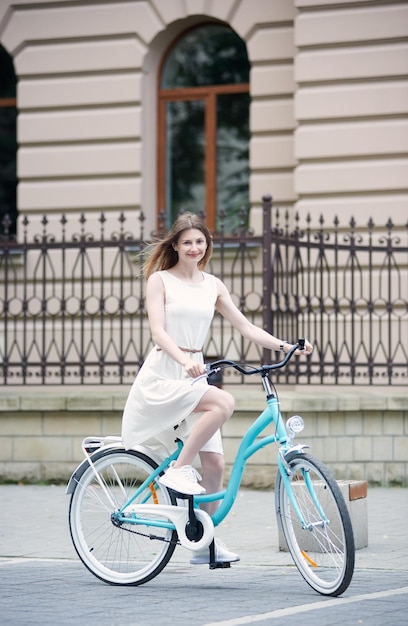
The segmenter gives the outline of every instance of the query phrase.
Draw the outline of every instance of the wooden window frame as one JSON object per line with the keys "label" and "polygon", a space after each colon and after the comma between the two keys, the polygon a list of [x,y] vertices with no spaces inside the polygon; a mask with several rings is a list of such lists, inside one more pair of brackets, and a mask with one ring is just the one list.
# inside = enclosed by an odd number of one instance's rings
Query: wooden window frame
{"label": "wooden window frame", "polygon": [[17,99],[15,98],[1,98],[0,96],[0,107],[16,107],[17,105]]}
{"label": "wooden window frame", "polygon": [[166,104],[170,102],[181,101],[203,100],[205,104],[205,155],[204,159],[205,175],[205,204],[204,209],[206,217],[206,222],[210,229],[216,231],[217,185],[217,156],[216,152],[217,138],[217,99],[219,95],[239,93],[249,93],[250,83],[239,83],[241,84],[219,85],[200,87],[165,89],[159,89],[158,104],[158,143],[157,147],[158,155],[157,182],[158,196],[157,219],[161,211],[166,210],[165,204],[166,196]]}

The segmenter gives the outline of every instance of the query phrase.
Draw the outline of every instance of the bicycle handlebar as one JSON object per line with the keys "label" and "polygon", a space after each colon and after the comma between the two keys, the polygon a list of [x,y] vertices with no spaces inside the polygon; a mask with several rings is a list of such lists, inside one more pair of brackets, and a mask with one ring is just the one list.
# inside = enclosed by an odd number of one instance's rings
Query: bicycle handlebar
{"label": "bicycle handlebar", "polygon": [[264,376],[272,370],[283,368],[289,361],[297,350],[305,350],[305,339],[302,338],[290,349],[283,360],[275,364],[263,365],[257,368],[254,367],[249,370],[245,369],[241,364],[235,362],[235,361],[223,359],[206,364],[206,372],[203,376],[209,377],[214,374],[219,372],[224,367],[232,367],[240,373],[244,375],[262,374]]}

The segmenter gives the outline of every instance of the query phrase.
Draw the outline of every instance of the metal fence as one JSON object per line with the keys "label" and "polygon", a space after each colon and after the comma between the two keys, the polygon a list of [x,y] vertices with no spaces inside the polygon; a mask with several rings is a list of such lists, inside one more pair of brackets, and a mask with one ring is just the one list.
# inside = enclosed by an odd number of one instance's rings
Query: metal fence
{"label": "metal fence", "polygon": [[[281,383],[298,384],[407,385],[407,349],[408,261],[407,228],[392,223],[357,225],[353,219],[344,226],[336,219],[327,225],[322,217],[316,226],[308,216],[302,221],[299,215],[273,208],[270,196],[263,200],[263,234],[257,237],[246,228],[247,216],[243,211],[241,227],[234,235],[225,235],[222,230],[214,238],[214,255],[208,270],[215,273],[227,284],[238,307],[250,320],[283,339],[294,340],[304,335],[316,345],[313,354],[309,359],[296,358],[278,377]],[[75,217],[68,214],[51,223],[48,218],[20,217],[19,239],[7,235],[7,219],[3,226],[4,234],[0,242],[0,369],[3,385],[49,385],[130,384],[152,346],[146,315],[141,265],[145,246],[153,237],[144,231],[144,216],[140,213],[137,224],[137,237],[130,231],[125,214],[116,215],[115,224],[104,215]],[[207,360],[223,356],[249,363],[267,362],[278,357],[247,342],[220,317],[216,316],[205,349]],[[227,383],[241,383],[241,377],[225,373]]]}
{"label": "metal fence", "polygon": [[290,338],[302,333],[312,340],[315,348],[312,359],[305,363],[299,363],[295,374],[282,372],[281,376],[289,382],[306,382],[310,384],[407,385],[408,362],[408,224],[395,226],[391,220],[383,224],[375,224],[371,218],[366,225],[357,225],[354,218],[342,225],[336,217],[330,225],[321,216],[317,225],[313,225],[308,215],[302,224],[298,214],[291,222],[289,214],[275,209],[273,213],[272,228],[265,227],[264,254],[265,303],[265,327],[272,325],[279,336],[287,334]]}

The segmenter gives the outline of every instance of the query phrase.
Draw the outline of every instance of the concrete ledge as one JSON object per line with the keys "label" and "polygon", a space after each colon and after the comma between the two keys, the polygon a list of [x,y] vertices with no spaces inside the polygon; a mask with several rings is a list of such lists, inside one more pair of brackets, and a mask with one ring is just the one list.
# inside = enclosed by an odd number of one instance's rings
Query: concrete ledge
{"label": "concrete ledge", "polygon": [[[381,410],[398,411],[408,410],[408,395],[403,388],[394,388],[340,387],[327,389],[323,387],[286,387],[282,385],[278,390],[282,409],[285,413],[297,411],[305,413],[325,412]],[[129,389],[118,387],[89,386],[46,390],[42,387],[22,387],[4,389],[0,396],[0,412],[32,410],[34,403],[37,410],[44,411],[65,410],[69,411],[112,410],[123,410]],[[223,389],[227,390],[235,397],[237,411],[260,411],[264,405],[264,396],[261,386],[253,385],[224,385]]]}
{"label": "concrete ledge", "polygon": [[[295,387],[282,386],[279,396],[284,420],[294,414],[304,415],[305,429],[295,442],[310,445],[310,453],[328,466],[336,478],[352,481],[366,481],[371,485],[408,487],[408,398],[402,389],[387,389],[388,409],[378,408],[378,397],[384,394],[384,389],[328,388]],[[5,388],[0,395],[0,481],[16,481],[67,480],[74,467],[82,460],[81,441],[87,435],[120,435],[122,414],[128,391],[125,387],[86,386],[62,389],[37,387]],[[230,386],[225,386],[236,398],[236,413],[223,427],[223,435],[227,478],[241,438],[264,406],[264,393],[257,385]],[[249,459],[242,482],[242,486],[256,488],[272,488],[276,474],[276,449],[268,446]],[[377,407],[364,410],[361,405]],[[347,404],[349,409],[338,409]]]}
{"label": "concrete ledge", "polygon": [[[355,545],[356,550],[364,548],[368,546],[368,524],[367,501],[367,481],[350,481],[342,480],[337,482],[347,506],[350,516],[353,529]],[[279,551],[288,551],[288,549],[282,532],[279,528]],[[312,543],[307,541],[302,544],[303,549],[308,550],[312,550]],[[330,510],[325,510],[326,515],[330,520],[331,516]],[[295,487],[299,489],[304,489],[304,485],[296,484]],[[307,533],[305,537],[307,540]]]}
{"label": "concrete ledge", "polygon": [[367,481],[337,481],[347,505],[353,527],[355,546],[356,550],[364,548],[368,546],[368,521],[367,498]]}

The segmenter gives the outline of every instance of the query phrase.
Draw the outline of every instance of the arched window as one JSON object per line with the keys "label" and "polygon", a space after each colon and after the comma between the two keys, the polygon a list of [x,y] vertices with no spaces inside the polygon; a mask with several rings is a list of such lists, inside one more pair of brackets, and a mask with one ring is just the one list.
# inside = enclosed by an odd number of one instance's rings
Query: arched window
{"label": "arched window", "polygon": [[216,24],[206,24],[189,31],[173,45],[165,57],[160,74],[159,97],[158,149],[159,153],[158,180],[158,192],[159,210],[165,209],[167,227],[181,210],[188,210],[196,213],[204,210],[208,224],[213,230],[217,229],[219,212],[223,208],[226,212],[226,231],[230,230],[237,224],[239,211],[242,206],[249,206],[249,64],[245,44],[236,33],[228,27]]}
{"label": "arched window", "polygon": [[16,105],[16,78],[12,58],[0,44],[0,236],[7,232],[12,235],[16,233],[17,204],[16,197],[17,180],[16,171],[16,154],[17,150],[16,129],[17,110]]}

